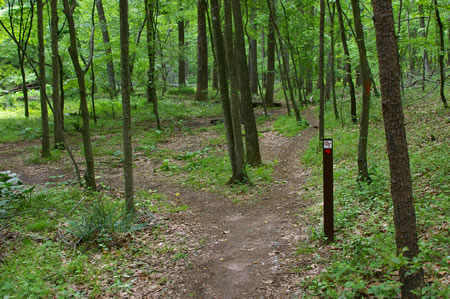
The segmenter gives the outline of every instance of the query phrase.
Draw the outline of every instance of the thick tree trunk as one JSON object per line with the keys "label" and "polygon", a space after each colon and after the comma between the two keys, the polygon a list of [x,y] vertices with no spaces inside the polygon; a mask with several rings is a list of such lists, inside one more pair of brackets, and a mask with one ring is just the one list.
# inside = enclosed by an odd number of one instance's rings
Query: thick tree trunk
{"label": "thick tree trunk", "polygon": [[155,0],[145,0],[145,9],[147,21],[146,35],[147,39],[147,53],[149,64],[147,74],[148,75],[147,82],[147,102],[153,104],[153,110],[156,118],[157,130],[162,130],[161,126],[158,109],[158,102],[156,93],[155,78],[155,54],[156,49],[155,44],[155,37],[156,33],[154,21]]}
{"label": "thick tree trunk", "polygon": [[178,82],[179,86],[185,86],[186,84],[186,71],[185,50],[185,20],[181,20],[177,22],[178,30],[178,41],[179,51],[178,72]]}
{"label": "thick tree trunk", "polygon": [[262,163],[260,151],[259,147],[258,134],[252,102],[252,99],[249,82],[249,75],[248,71],[245,47],[244,35],[240,3],[240,0],[232,0],[232,5],[234,21],[236,49],[236,61],[238,65],[238,70],[240,84],[241,98],[241,108],[243,123],[244,121],[247,159],[248,163],[253,166],[257,166]]}
{"label": "thick tree trunk", "polygon": [[42,0],[37,0],[37,26],[38,44],[39,66],[40,99],[41,109],[41,117],[42,139],[42,150],[41,154],[43,158],[50,157],[49,127],[48,122],[47,96],[46,91],[46,85],[45,54],[44,33],[44,29],[43,25],[44,21],[43,16],[43,4]]}
{"label": "thick tree trunk", "polygon": [[318,79],[320,91],[319,108],[319,139],[320,145],[324,138],[324,126],[325,122],[324,120],[325,98],[324,73],[324,37],[325,9],[325,5],[324,0],[320,0],[320,13],[319,36],[319,77]]}
{"label": "thick tree trunk", "polygon": [[244,156],[244,149],[241,129],[239,83],[236,68],[236,62],[235,51],[233,45],[232,13],[231,0],[224,0],[225,24],[225,50],[227,61],[229,78],[231,89],[230,109],[233,133],[234,147],[235,170],[233,174],[232,182],[241,182],[247,180],[247,177],[245,173]]}
{"label": "thick tree trunk", "polygon": [[198,0],[197,7],[198,5],[198,26],[197,49],[197,61],[198,65],[197,76],[197,86],[196,99],[200,101],[206,101],[208,97],[208,56],[206,24],[206,17],[205,13],[207,9],[207,4],[205,0]]}
{"label": "thick tree trunk", "polygon": [[265,102],[267,107],[273,106],[274,98],[274,92],[275,70],[275,44],[276,46],[275,37],[275,32],[273,22],[274,17],[272,15],[272,10],[268,13],[270,13],[268,23],[267,51],[267,66],[266,85]]}
{"label": "thick tree trunk", "polygon": [[[220,93],[221,97],[224,116],[224,121],[229,155],[232,168],[232,177],[228,183],[234,183],[238,181],[243,181],[245,178],[245,174],[243,170],[243,164],[241,159],[242,166],[241,164],[239,168],[238,156],[236,152],[237,148],[235,142],[240,136],[234,136],[234,130],[240,131],[240,120],[238,120],[238,127],[233,128],[234,121],[236,120],[236,115],[232,118],[232,106],[230,103],[228,85],[226,73],[227,74],[226,57],[221,27],[220,10],[218,0],[211,0],[211,10],[213,34],[215,46],[215,52],[217,60]],[[236,110],[238,114],[239,108],[235,107],[233,109]]]}
{"label": "thick tree trunk", "polygon": [[[372,0],[379,64],[382,100],[382,104],[391,179],[391,191],[394,208],[394,221],[396,233],[397,254],[403,253],[410,261],[417,256],[419,252],[416,228],[416,221],[412,190],[410,167],[402,106],[398,65],[398,54],[391,0]],[[402,298],[419,298],[421,297],[410,292],[415,289],[420,288],[424,285],[422,269],[416,270],[411,274],[407,274],[410,267],[401,267],[400,272]]]}
{"label": "thick tree trunk", "polygon": [[112,50],[107,23],[104,11],[102,0],[96,0],[96,6],[100,23],[102,34],[103,42],[105,46],[106,65],[108,78],[109,89],[110,97],[113,98],[118,95],[117,94],[114,67],[113,61]]}
{"label": "thick tree trunk", "polygon": [[59,147],[63,146],[64,142],[63,129],[63,120],[61,116],[62,115],[60,107],[59,78],[59,60],[58,37],[58,17],[57,0],[50,0],[51,16],[51,38],[52,60],[52,91],[54,125],[54,146]]}
{"label": "thick tree trunk", "polygon": [[439,29],[440,48],[440,52],[438,56],[438,60],[440,69],[440,91],[441,101],[442,101],[445,108],[448,108],[447,99],[446,101],[445,92],[445,80],[444,59],[445,48],[444,39],[444,31],[442,22],[440,17],[437,0],[434,0],[436,19]]}
{"label": "thick tree trunk", "polygon": [[338,17],[340,26],[340,31],[341,39],[344,51],[345,59],[345,68],[347,79],[349,85],[350,97],[351,109],[350,107],[351,116],[353,123],[357,123],[356,100],[354,83],[352,78],[352,74],[350,56],[347,44],[346,32],[343,20],[343,14],[342,9],[340,4],[340,0],[336,0],[336,4],[338,13]]}
{"label": "thick tree trunk", "polygon": [[79,60],[76,31],[74,22],[73,11],[69,4],[68,0],[64,0],[64,12],[66,16],[69,29],[70,39],[69,53],[72,61],[77,78],[80,97],[80,104],[82,120],[82,128],[81,130],[83,138],[83,142],[86,167],[86,173],[85,175],[86,185],[93,190],[96,190],[95,171],[94,160],[90,136],[89,113],[87,99],[87,91],[85,81],[85,72],[81,67]]}
{"label": "thick tree trunk", "polygon": [[361,181],[370,182],[370,179],[368,171],[367,158],[367,145],[369,125],[370,94],[371,83],[369,66],[366,53],[363,28],[361,21],[360,13],[359,0],[351,0],[352,6],[355,30],[360,60],[362,81],[363,85],[363,91],[362,108],[360,126],[358,153],[358,180]]}
{"label": "thick tree trunk", "polygon": [[119,0],[120,16],[120,34],[121,56],[121,83],[122,101],[123,123],[123,138],[124,170],[125,192],[126,207],[128,212],[134,212],[135,208],[134,203],[133,169],[132,150],[131,114],[130,95],[130,84],[129,61],[129,34],[128,11],[128,0]]}

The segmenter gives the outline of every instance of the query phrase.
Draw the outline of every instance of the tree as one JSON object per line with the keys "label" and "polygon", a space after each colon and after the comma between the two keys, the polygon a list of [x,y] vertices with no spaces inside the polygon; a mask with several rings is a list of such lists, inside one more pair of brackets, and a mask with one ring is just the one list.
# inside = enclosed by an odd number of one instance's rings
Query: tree
{"label": "tree", "polygon": [[324,111],[325,107],[324,84],[324,33],[325,11],[325,7],[324,0],[320,0],[320,14],[319,37],[319,77],[320,99],[319,106],[320,104],[319,113],[319,142],[322,143],[324,136]]}
{"label": "tree", "polygon": [[358,151],[358,180],[361,181],[370,182],[370,179],[368,171],[367,158],[367,144],[369,124],[370,95],[371,79],[364,38],[364,33],[360,13],[359,0],[351,0],[353,13],[355,30],[357,42],[360,61],[363,91],[362,106]]}
{"label": "tree", "polygon": [[252,98],[249,81],[249,73],[247,65],[244,36],[240,0],[232,0],[232,5],[235,35],[235,40],[236,46],[235,51],[236,55],[237,69],[239,77],[241,96],[241,117],[243,121],[245,129],[246,154],[248,163],[253,166],[257,166],[262,163],[260,151],[259,147],[258,134],[252,102]]}
{"label": "tree", "polygon": [[440,72],[440,91],[441,101],[442,101],[445,108],[449,108],[445,97],[444,87],[445,89],[445,80],[444,59],[445,49],[444,38],[443,36],[444,32],[443,25],[440,17],[437,0],[434,0],[435,11],[436,17],[436,21],[438,25],[439,29],[440,51],[438,57]]}
{"label": "tree", "polygon": [[[394,21],[391,0],[372,0],[378,54],[383,113],[391,180],[391,191],[394,208],[394,221],[396,233],[397,254],[403,253],[409,262],[418,255],[419,251],[417,239],[415,209],[414,210],[411,177],[408,150],[402,105],[400,87],[397,41],[395,35]],[[408,266],[403,266],[400,270],[400,275],[402,298],[419,298],[421,297],[410,292],[424,285],[423,269],[413,269]]]}
{"label": "tree", "polygon": [[37,0],[37,23],[38,44],[39,66],[39,73],[40,93],[41,115],[42,139],[42,152],[41,154],[43,158],[50,156],[50,152],[49,129],[48,120],[47,97],[46,89],[45,52],[44,36],[43,17],[43,4],[42,0]]}
{"label": "tree", "polygon": [[[70,7],[68,0],[63,0],[64,8],[64,12],[66,16],[69,29],[70,41],[69,52],[77,78],[80,98],[80,107],[82,119],[82,126],[81,130],[83,138],[83,143],[86,166],[86,172],[85,176],[86,184],[91,189],[96,190],[95,171],[94,159],[92,150],[92,146],[90,138],[90,132],[89,115],[87,99],[87,94],[85,80],[85,76],[91,64],[93,56],[93,39],[95,26],[92,27],[91,38],[91,47],[89,61],[83,70],[80,64],[77,42],[77,34],[73,14],[77,2],[74,0]],[[93,6],[92,14],[94,14],[94,8]]]}
{"label": "tree", "polygon": [[113,58],[112,54],[112,50],[109,33],[108,29],[107,22],[104,11],[103,4],[102,0],[96,0],[96,6],[101,29],[102,33],[102,37],[105,48],[106,64],[109,87],[110,98],[117,96],[116,82],[115,77]]}
{"label": "tree", "polygon": [[331,1],[327,0],[327,3],[330,20],[330,49],[331,47],[330,55],[331,59],[330,60],[331,69],[330,70],[330,77],[332,94],[333,102],[333,109],[335,116],[336,119],[339,119],[339,115],[337,107],[336,97],[335,84],[336,86],[335,69],[335,46],[334,29],[334,25],[335,13],[336,3],[334,2],[331,4],[332,8],[330,8],[330,2]]}
{"label": "tree", "polygon": [[353,123],[357,123],[356,106],[356,100],[354,83],[352,78],[352,74],[350,56],[347,43],[346,32],[343,20],[343,14],[342,9],[340,4],[340,0],[336,0],[336,7],[337,7],[340,30],[341,39],[345,57],[345,62],[344,69],[345,67],[347,81],[349,85],[351,113],[351,118]]}
{"label": "tree", "polygon": [[[183,17],[182,16],[178,19],[177,23],[178,31],[178,46],[179,50],[178,67],[178,82],[179,86],[185,86],[186,84],[186,71],[185,50],[185,21]],[[182,11],[183,9],[181,6],[180,10]]]}
{"label": "tree", "polygon": [[273,106],[274,98],[274,90],[275,68],[275,31],[273,23],[274,18],[272,14],[272,9],[269,10],[268,26],[267,49],[267,68],[266,83],[265,104],[269,107]]}
{"label": "tree", "polygon": [[131,114],[130,95],[130,84],[129,61],[129,34],[128,11],[128,0],[119,0],[120,20],[120,34],[121,56],[121,83],[122,101],[123,123],[123,140],[124,170],[125,192],[126,207],[128,212],[134,212],[135,208],[134,203],[133,169],[132,152]]}
{"label": "tree", "polygon": [[208,50],[207,45],[206,22],[206,16],[207,4],[205,0],[198,0],[197,4],[198,16],[198,26],[197,49],[197,61],[198,65],[197,76],[197,83],[196,100],[203,101],[207,100],[208,94]]}
{"label": "tree", "polygon": [[[229,182],[230,183],[240,182],[246,180],[246,176],[244,170],[243,155],[238,153],[240,147],[238,137],[239,139],[240,125],[239,114],[232,116],[232,110],[239,112],[239,108],[234,106],[232,107],[230,103],[227,76],[227,72],[226,57],[221,27],[220,14],[220,10],[218,0],[211,0],[211,11],[213,34],[215,46],[215,51],[217,59],[218,72],[220,93],[224,116],[224,123],[226,134],[229,155],[232,168],[232,177]],[[236,119],[238,124],[236,127]],[[234,134],[235,130],[238,134]],[[239,144],[235,144],[237,140]],[[228,3],[224,2],[226,6]]]}
{"label": "tree", "polygon": [[[29,0],[28,4],[25,4],[24,0],[18,0],[17,5],[15,0],[7,0],[9,25],[9,30],[0,19],[0,24],[7,33],[12,39],[16,45],[20,70],[22,79],[22,89],[25,106],[25,117],[29,118],[29,101],[26,77],[25,66],[26,52],[30,39],[33,25],[34,13],[34,0]],[[19,16],[15,15],[17,10],[19,12]],[[18,21],[18,31],[16,24]]]}
{"label": "tree", "polygon": [[50,29],[51,35],[52,63],[52,96],[53,106],[54,128],[54,147],[61,147],[64,143],[63,120],[61,108],[60,95],[59,88],[60,88],[59,65],[58,27],[58,0],[50,0],[51,16],[51,25]]}
{"label": "tree", "polygon": [[159,130],[161,130],[161,126],[158,109],[158,102],[156,93],[155,74],[155,54],[156,49],[155,45],[156,25],[154,20],[155,18],[154,14],[155,8],[155,0],[145,0],[144,2],[146,14],[147,24],[146,32],[147,42],[147,53],[149,64],[147,74],[147,102],[153,104],[153,110],[156,118],[157,128]]}

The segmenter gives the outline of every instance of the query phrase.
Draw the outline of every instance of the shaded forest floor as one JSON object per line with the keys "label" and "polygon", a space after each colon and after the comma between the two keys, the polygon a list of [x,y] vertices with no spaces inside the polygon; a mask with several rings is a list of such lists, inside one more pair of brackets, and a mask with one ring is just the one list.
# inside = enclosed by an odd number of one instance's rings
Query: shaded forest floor
{"label": "shaded forest floor", "polygon": [[[406,261],[396,255],[392,207],[389,189],[389,171],[379,98],[373,98],[371,107],[368,156],[369,172],[373,181],[368,185],[356,183],[358,125],[351,124],[348,104],[343,96],[339,109],[342,118],[336,120],[331,109],[326,110],[326,137],[334,137],[335,181],[335,244],[325,244],[322,232],[322,182],[321,153],[317,147],[315,107],[303,110],[302,114],[310,125],[297,124],[293,117],[286,117],[284,108],[269,110],[270,117],[264,116],[260,108],[256,110],[263,166],[246,168],[252,185],[226,186],[231,173],[226,149],[223,124],[217,123],[220,113],[218,103],[201,103],[177,98],[160,101],[165,115],[164,131],[155,130],[150,108],[142,100],[133,107],[135,124],[133,128],[135,197],[139,221],[124,232],[119,228],[126,219],[119,217],[123,203],[123,187],[120,119],[107,114],[112,104],[106,100],[97,126],[93,126],[92,136],[99,192],[82,191],[78,186],[72,164],[66,152],[54,149],[51,159],[39,159],[39,143],[34,134],[33,122],[26,123],[30,128],[20,129],[18,121],[0,119],[0,127],[10,127],[0,138],[0,171],[7,170],[17,173],[26,184],[38,186],[33,193],[13,201],[6,218],[0,218],[0,295],[14,295],[18,297],[61,297],[200,298],[316,298],[320,297],[341,298],[398,298],[400,288],[398,270]],[[421,254],[413,263],[424,268],[426,285],[421,292],[427,298],[448,298],[449,268],[448,229],[449,213],[449,111],[443,108],[432,88],[425,94],[412,89],[403,96]],[[69,116],[66,122],[69,143],[83,172],[83,155],[78,118]],[[7,142],[8,138],[22,138],[31,135],[30,141]],[[103,220],[99,229],[92,234],[91,224],[99,225],[98,218]]]}
{"label": "shaded forest floor", "polygon": [[[197,297],[206,298],[271,297],[281,297],[299,292],[293,279],[301,273],[293,272],[294,250],[299,240],[306,237],[306,225],[297,223],[296,212],[309,204],[301,196],[309,172],[301,166],[299,158],[316,132],[317,122],[310,108],[302,113],[310,125],[294,137],[286,137],[274,131],[274,123],[282,110],[270,110],[271,117],[260,116],[259,125],[261,151],[265,165],[259,168],[249,168],[249,174],[252,184],[233,187],[224,186],[223,182],[228,179],[226,170],[207,174],[211,167],[228,168],[223,133],[223,125],[211,126],[212,117],[191,119],[174,128],[172,134],[155,145],[145,144],[145,135],[135,138],[134,175],[138,207],[147,201],[164,200],[164,208],[154,209],[155,223],[152,230],[137,232],[123,247],[109,249],[112,257],[108,257],[111,269],[104,265],[116,280],[103,274],[91,276],[99,281],[86,283],[71,283],[70,287],[75,293],[105,297],[114,295],[137,297]],[[60,153],[60,158],[55,161],[36,161],[35,150],[40,144],[36,141],[0,144],[1,170],[9,169],[18,174],[25,184],[37,185],[39,189],[50,186],[69,186],[74,184],[76,179],[71,162],[65,153]],[[94,151],[101,151],[96,160],[98,187],[113,196],[122,197],[122,171],[120,157],[120,145],[117,141],[113,150],[109,142],[121,134],[104,132],[106,137],[94,135]],[[70,133],[69,142],[82,169],[83,163],[80,137]],[[105,256],[104,252],[100,254],[82,254],[91,265],[104,262]],[[212,165],[202,166],[201,161],[213,156]],[[121,267],[119,272],[128,273],[124,277],[112,268]],[[191,176],[217,176],[210,178],[193,178]],[[68,263],[77,257],[68,255]],[[83,273],[93,266],[83,266]],[[140,123],[140,127],[148,127],[149,123]],[[204,172],[198,172],[197,168],[206,168]]]}

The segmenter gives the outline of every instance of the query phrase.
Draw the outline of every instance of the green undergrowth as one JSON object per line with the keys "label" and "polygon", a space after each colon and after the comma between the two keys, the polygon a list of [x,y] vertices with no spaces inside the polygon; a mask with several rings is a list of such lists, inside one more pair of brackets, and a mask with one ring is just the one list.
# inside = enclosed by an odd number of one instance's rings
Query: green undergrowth
{"label": "green undergrowth", "polygon": [[[396,252],[392,202],[390,195],[389,166],[387,157],[380,99],[372,97],[370,124],[368,146],[368,159],[369,173],[372,180],[370,185],[357,183],[357,166],[356,162],[359,131],[358,126],[350,123],[348,114],[344,123],[335,119],[331,108],[325,114],[326,123],[325,138],[334,138],[334,180],[335,242],[329,245],[323,245],[324,238],[322,231],[322,155],[318,147],[318,140],[314,137],[302,159],[304,165],[312,169],[312,174],[305,188],[305,196],[314,203],[300,213],[308,215],[311,225],[308,229],[309,233],[307,240],[298,245],[297,254],[311,257],[316,265],[323,268],[320,274],[309,274],[301,282],[302,287],[306,289],[307,297],[317,296],[336,298],[351,298],[371,296],[378,298],[393,298],[399,296],[400,290],[398,269],[407,262],[402,254],[397,257]],[[421,290],[416,290],[425,298],[448,298],[449,294],[446,279],[449,272],[447,259],[450,254],[448,247],[450,241],[445,223],[449,221],[449,159],[448,132],[445,128],[449,111],[443,108],[435,93],[424,101],[421,94],[409,89],[404,97],[404,106],[417,221],[421,252],[419,257],[413,261],[412,268],[422,266],[425,272],[426,286]],[[321,254],[324,250],[329,253]]]}
{"label": "green undergrowth", "polygon": [[[117,297],[132,292],[136,271],[149,277],[151,282],[158,285],[168,284],[159,260],[165,260],[168,268],[181,261],[188,262],[189,258],[184,239],[170,237],[169,226],[161,219],[177,213],[183,213],[190,208],[186,205],[181,205],[154,190],[137,190],[135,199],[137,211],[134,215],[126,213],[123,200],[116,198],[113,194],[82,191],[78,188],[61,187],[45,189],[21,195],[24,191],[15,191],[18,195],[14,197],[0,197],[0,201],[9,201],[9,205],[0,216],[0,297],[11,298],[60,298],[73,297],[92,298],[100,296]],[[153,257],[157,260],[144,263],[148,258]]]}
{"label": "green undergrowth", "polygon": [[296,121],[295,116],[290,116],[285,115],[278,117],[276,121],[274,122],[273,127],[274,131],[275,131],[280,134],[287,137],[291,137],[299,135],[302,130],[309,127],[309,124],[307,120],[303,119],[299,122]]}

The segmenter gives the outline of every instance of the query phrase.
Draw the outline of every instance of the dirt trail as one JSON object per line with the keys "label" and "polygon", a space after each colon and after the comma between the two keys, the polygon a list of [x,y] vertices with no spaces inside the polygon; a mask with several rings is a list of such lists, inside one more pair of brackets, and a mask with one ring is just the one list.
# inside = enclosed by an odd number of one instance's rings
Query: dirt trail
{"label": "dirt trail", "polygon": [[191,193],[193,199],[188,203],[195,209],[194,213],[198,218],[199,224],[205,227],[210,237],[198,257],[194,259],[192,268],[185,274],[186,294],[198,298],[251,298],[255,297],[276,298],[284,297],[291,293],[290,288],[294,286],[289,282],[293,275],[287,267],[289,263],[288,259],[299,239],[299,229],[290,216],[302,204],[299,198],[303,184],[309,173],[302,168],[299,161],[300,153],[304,151],[310,139],[315,133],[316,120],[308,109],[305,113],[305,117],[312,125],[299,136],[288,139],[284,138],[276,139],[269,143],[262,141],[261,146],[265,159],[270,158],[279,161],[275,168],[274,180],[279,182],[270,190],[251,203],[245,205],[241,205],[202,194],[202,201],[194,199],[199,197]]}

